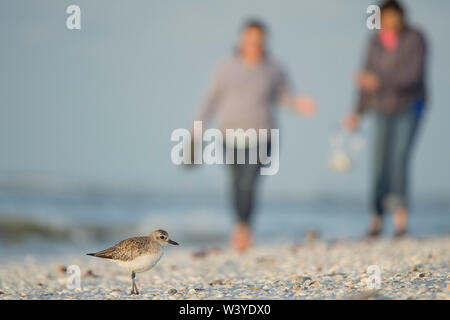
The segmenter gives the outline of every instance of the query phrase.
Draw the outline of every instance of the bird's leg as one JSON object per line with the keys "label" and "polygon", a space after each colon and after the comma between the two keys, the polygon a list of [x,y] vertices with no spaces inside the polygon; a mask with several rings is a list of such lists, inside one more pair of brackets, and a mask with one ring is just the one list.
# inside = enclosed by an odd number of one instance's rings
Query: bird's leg
{"label": "bird's leg", "polygon": [[132,284],[132,289],[130,295],[134,295],[134,294],[138,295],[139,293],[139,292],[135,283],[135,273],[133,270],[131,274]]}
{"label": "bird's leg", "polygon": [[134,279],[135,275],[133,271],[131,274],[132,283],[132,287],[131,290],[130,295],[133,295],[134,294],[135,284],[135,283]]}

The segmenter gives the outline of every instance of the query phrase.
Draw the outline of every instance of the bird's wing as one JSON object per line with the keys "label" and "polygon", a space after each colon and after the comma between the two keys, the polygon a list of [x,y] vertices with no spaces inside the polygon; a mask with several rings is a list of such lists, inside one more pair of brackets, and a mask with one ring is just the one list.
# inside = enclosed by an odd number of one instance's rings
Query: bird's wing
{"label": "bird's wing", "polygon": [[148,237],[134,237],[126,239],[107,249],[94,253],[93,256],[108,259],[127,261],[132,260],[138,256],[146,252],[149,242]]}

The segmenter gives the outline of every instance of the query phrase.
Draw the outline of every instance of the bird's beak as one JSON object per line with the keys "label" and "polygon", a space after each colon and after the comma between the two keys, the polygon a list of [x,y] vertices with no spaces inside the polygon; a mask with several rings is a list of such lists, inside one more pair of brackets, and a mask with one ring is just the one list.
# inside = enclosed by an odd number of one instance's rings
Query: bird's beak
{"label": "bird's beak", "polygon": [[167,242],[170,244],[175,245],[180,245],[178,243],[170,239],[169,238]]}

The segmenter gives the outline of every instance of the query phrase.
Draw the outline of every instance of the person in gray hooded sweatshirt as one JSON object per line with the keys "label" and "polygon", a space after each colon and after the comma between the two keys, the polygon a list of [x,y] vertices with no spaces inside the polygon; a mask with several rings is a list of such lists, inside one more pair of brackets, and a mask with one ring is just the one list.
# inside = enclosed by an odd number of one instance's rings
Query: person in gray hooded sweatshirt
{"label": "person in gray hooded sweatshirt", "polygon": [[[244,25],[241,31],[237,51],[220,63],[209,86],[204,104],[195,120],[206,121],[212,116],[216,117],[219,128],[225,135],[226,129],[254,129],[259,132],[261,128],[269,131],[275,127],[274,114],[274,106],[279,105],[289,106],[305,115],[312,115],[315,111],[315,102],[309,97],[295,95],[292,91],[289,81],[281,65],[270,55],[266,51],[266,26],[258,20],[249,20]],[[250,224],[253,211],[253,207],[257,178],[260,172],[261,163],[251,164],[236,164],[236,158],[234,164],[229,165],[233,180],[232,187],[233,202],[236,215],[236,223],[231,238],[231,246],[239,251],[245,251],[251,244]],[[270,136],[263,142],[258,140],[258,147],[263,143],[267,143],[267,149],[270,154],[271,144]],[[256,147],[248,145],[244,146],[247,160],[250,148]],[[237,155],[236,146],[232,153]]]}

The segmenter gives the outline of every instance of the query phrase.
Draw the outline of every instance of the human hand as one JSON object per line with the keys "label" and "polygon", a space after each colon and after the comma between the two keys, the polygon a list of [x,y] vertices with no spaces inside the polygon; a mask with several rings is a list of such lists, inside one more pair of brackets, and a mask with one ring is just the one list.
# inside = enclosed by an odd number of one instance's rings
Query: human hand
{"label": "human hand", "polygon": [[344,119],[344,123],[345,127],[351,131],[353,131],[357,129],[360,121],[359,116],[356,112],[350,112]]}
{"label": "human hand", "polygon": [[295,98],[294,103],[294,108],[299,112],[308,117],[312,116],[317,112],[316,103],[312,97],[307,95],[300,95]]}
{"label": "human hand", "polygon": [[380,81],[377,75],[371,72],[367,71],[359,72],[356,76],[356,83],[360,89],[366,92],[374,92],[378,90],[380,86]]}

